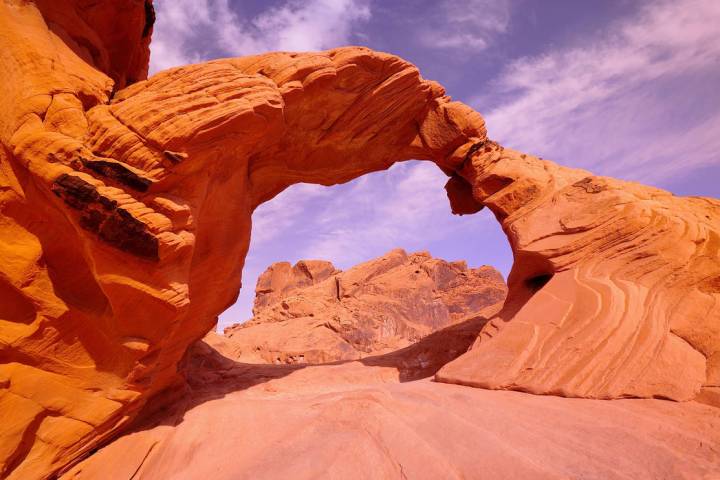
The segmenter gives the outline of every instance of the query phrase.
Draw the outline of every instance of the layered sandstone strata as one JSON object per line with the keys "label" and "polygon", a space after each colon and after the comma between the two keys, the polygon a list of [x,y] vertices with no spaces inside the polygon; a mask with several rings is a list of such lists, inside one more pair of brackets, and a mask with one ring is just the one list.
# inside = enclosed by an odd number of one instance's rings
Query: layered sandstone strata
{"label": "layered sandstone strata", "polygon": [[[594,400],[531,395],[519,392],[478,389],[423,380],[408,381],[397,374],[400,358],[317,366],[283,365],[239,365],[219,357],[206,347],[193,350],[188,377],[197,379],[173,409],[156,412],[130,432],[75,467],[62,480],[135,479],[150,480],[211,478],[215,480],[292,479],[469,479],[592,479],[615,480],[640,479],[712,479],[716,476],[720,447],[720,418],[716,408],[693,402],[681,403],[650,399]],[[452,341],[446,330],[435,334],[441,342],[433,350]],[[406,370],[406,376],[413,380],[418,377]]]}
{"label": "layered sandstone strata", "polygon": [[223,336],[212,334],[205,339],[223,354],[238,361],[252,363],[319,363],[360,358],[401,349],[441,329],[476,316],[488,318],[499,311],[505,298],[507,288],[500,273],[488,266],[472,269],[463,262],[449,262],[435,258],[424,252],[408,254],[403,249],[396,249],[383,256],[355,266],[344,272],[338,271],[330,262],[303,260],[292,266],[286,262],[272,264],[258,279],[253,317],[250,321],[226,328]]}
{"label": "layered sandstone strata", "polygon": [[585,171],[567,168],[487,142],[457,163],[459,172],[473,187],[473,198],[491,209],[508,235],[515,259],[508,281],[509,297],[502,311],[484,328],[470,352],[443,368],[437,375],[437,380],[495,389],[516,389],[534,393],[593,398],[654,397],[678,400],[700,399],[720,406],[720,201],[706,197],[677,197],[665,191],[635,183],[591,175]]}
{"label": "layered sandstone strata", "polygon": [[0,70],[4,76],[0,100],[0,358],[0,477],[46,479],[127,426],[152,396],[181,380],[176,370],[188,347],[214,327],[217,315],[235,301],[249,241],[252,210],[295,182],[333,185],[410,158],[432,160],[450,176],[448,195],[457,214],[491,208],[507,235],[515,257],[505,308],[483,331],[472,350],[439,372],[438,379],[478,386],[594,398],[643,397],[716,401],[720,382],[720,201],[706,198],[683,198],[649,187],[596,176],[503,148],[488,140],[481,115],[446,96],[440,85],[423,79],[414,66],[394,56],[356,47],[316,53],[274,53],[173,68],[144,81],[153,14],[150,2],[62,0],[45,1],[7,0],[0,2]]}

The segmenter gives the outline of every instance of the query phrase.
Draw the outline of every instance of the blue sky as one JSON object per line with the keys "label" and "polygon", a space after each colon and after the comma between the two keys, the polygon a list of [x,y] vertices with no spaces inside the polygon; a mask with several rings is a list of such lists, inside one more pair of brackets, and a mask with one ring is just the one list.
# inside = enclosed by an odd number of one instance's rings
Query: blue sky
{"label": "blue sky", "polygon": [[[720,0],[633,1],[629,0],[269,0],[155,0],[158,17],[151,47],[151,73],[173,66],[216,58],[279,50],[308,51],[347,45],[363,45],[402,56],[418,65],[424,77],[441,82],[453,98],[466,102],[485,115],[490,137],[504,144],[567,165],[664,188],[681,195],[720,195]],[[427,162],[407,162],[335,187],[295,185],[258,209],[253,216],[253,236],[244,274],[244,287],[237,304],[221,316],[220,328],[249,318],[257,275],[273,261],[324,258],[343,269],[399,246],[411,251],[425,250],[448,260],[466,259],[470,265],[492,264],[507,275],[513,259],[500,228],[487,212],[461,217],[451,216],[443,188],[446,176]]]}

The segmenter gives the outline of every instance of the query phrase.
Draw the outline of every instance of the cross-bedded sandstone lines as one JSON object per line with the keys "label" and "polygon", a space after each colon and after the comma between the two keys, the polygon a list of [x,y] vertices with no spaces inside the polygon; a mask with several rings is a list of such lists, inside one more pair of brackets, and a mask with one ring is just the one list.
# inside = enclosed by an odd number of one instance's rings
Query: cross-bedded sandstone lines
{"label": "cross-bedded sandstone lines", "polygon": [[183,381],[176,370],[188,347],[212,329],[218,315],[235,301],[250,237],[252,210],[296,182],[334,185],[407,159],[432,160],[449,175],[448,192],[454,212],[468,214],[489,206],[503,226],[515,256],[508,300],[502,312],[486,326],[472,350],[441,370],[437,379],[480,386],[585,397],[611,398],[632,396],[716,400],[720,383],[719,265],[720,217],[717,200],[675,197],[667,192],[565,168],[500,147],[488,140],[481,115],[447,96],[440,85],[422,78],[412,63],[364,48],[344,48],[315,53],[274,53],[174,68],[146,80],[150,10],[140,1],[103,2],[6,0],[0,4],[0,68],[8,80],[0,91],[0,297],[0,406],[15,413],[0,426],[0,475],[12,478],[47,478],[118,432],[152,396]]}

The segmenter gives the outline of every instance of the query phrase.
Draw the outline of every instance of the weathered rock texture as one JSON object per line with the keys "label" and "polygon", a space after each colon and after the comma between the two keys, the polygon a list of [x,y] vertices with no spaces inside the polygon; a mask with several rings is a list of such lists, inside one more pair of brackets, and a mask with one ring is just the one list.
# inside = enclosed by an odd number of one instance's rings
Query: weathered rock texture
{"label": "weathered rock texture", "polygon": [[687,400],[698,397],[720,406],[720,202],[710,198],[676,197],[666,191],[574,170],[503,148],[488,142],[459,167],[461,175],[473,185],[473,198],[492,209],[508,236],[514,253],[514,264],[508,280],[509,294],[503,310],[484,329],[470,351],[438,372],[438,380],[490,388],[515,389],[536,393],[593,398],[652,397]]}
{"label": "weathered rock texture", "polygon": [[155,412],[135,429],[72,469],[62,480],[135,479],[150,480],[211,478],[215,480],[276,479],[415,479],[419,480],[556,479],[591,479],[614,480],[641,479],[715,479],[720,448],[720,418],[717,409],[694,402],[680,403],[649,399],[607,401],[530,395],[526,393],[477,389],[422,380],[398,383],[398,372],[391,362],[371,364],[366,361],[318,366],[234,364],[215,355],[205,347],[192,352],[190,378],[198,379],[171,411]]}
{"label": "weathered rock texture", "polygon": [[340,273],[330,262],[303,260],[292,266],[286,262],[272,264],[258,279],[253,320],[226,328],[224,336],[210,335],[205,340],[225,355],[239,361],[251,363],[320,363],[341,360],[349,360],[392,351],[408,346],[431,333],[472,316],[490,317],[501,308],[507,289],[500,273],[488,266],[470,270],[464,262],[447,262],[423,252],[408,255],[403,249],[396,249],[383,256]]}
{"label": "weathered rock texture", "polygon": [[137,415],[149,398],[177,381],[176,366],[189,346],[212,328],[218,315],[236,299],[254,208],[295,182],[336,184],[409,158],[432,160],[451,176],[448,192],[454,211],[466,214],[488,205],[501,223],[515,255],[507,305],[483,332],[473,349],[438,373],[441,380],[488,387],[601,398],[636,396],[716,400],[720,382],[720,202],[709,198],[676,198],[667,192],[565,168],[490,143],[481,116],[461,103],[451,101],[438,84],[422,79],[414,66],[396,57],[360,48],[345,48],[316,53],[275,53],[174,68],[140,82],[146,71],[152,9],[142,1],[6,0],[0,3],[0,69],[4,79],[0,95],[0,407],[0,477],[47,478],[115,434]]}

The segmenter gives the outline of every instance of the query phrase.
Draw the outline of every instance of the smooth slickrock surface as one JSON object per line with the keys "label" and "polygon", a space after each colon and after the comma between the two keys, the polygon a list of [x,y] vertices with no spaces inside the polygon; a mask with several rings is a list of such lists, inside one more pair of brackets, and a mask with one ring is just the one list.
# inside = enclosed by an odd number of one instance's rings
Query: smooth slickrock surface
{"label": "smooth slickrock surface", "polygon": [[194,361],[209,363],[208,377],[192,372],[203,381],[184,394],[175,411],[156,413],[133,432],[114,442],[71,470],[62,480],[92,480],[102,478],[135,478],[144,480],[241,479],[542,479],[634,480],[639,479],[717,479],[720,450],[720,416],[715,408],[693,402],[679,403],[660,400],[587,400],[478,389],[421,380],[399,383],[397,370],[389,366],[372,366],[356,362],[324,366],[213,364],[205,346]]}
{"label": "smooth slickrock surface", "polygon": [[[507,235],[516,261],[508,279],[509,297],[502,311],[486,325],[470,351],[439,370],[437,380],[483,387],[592,398],[652,397],[720,403],[720,201],[707,198],[678,197],[650,187],[597,176],[503,148],[488,139],[482,117],[466,105],[451,100],[439,84],[423,79],[413,65],[392,55],[351,47],[313,53],[274,53],[173,68],[144,81],[153,16],[151,1],[5,0],[0,3],[0,71],[4,79],[0,95],[0,439],[0,478],[48,478],[116,435],[134,419],[152,397],[184,381],[176,370],[188,347],[205,335],[237,296],[255,208],[295,182],[335,185],[408,159],[432,160],[451,177],[446,187],[452,210],[462,214],[490,207]],[[427,388],[458,389],[429,383]]]}
{"label": "smooth slickrock surface", "polygon": [[357,359],[370,355],[389,352],[403,348],[440,329],[475,316],[489,317],[501,309],[507,289],[501,274],[488,266],[470,270],[464,262],[447,262],[423,252],[408,254],[403,249],[396,249],[385,255],[340,272],[329,262],[303,260],[292,266],[286,262],[272,264],[258,279],[253,317],[250,321],[226,328],[223,337],[212,333],[204,340],[230,358],[247,363],[322,363],[331,361]]}
{"label": "smooth slickrock surface", "polygon": [[685,400],[697,398],[720,406],[720,200],[697,197],[678,197],[658,189],[572,170],[491,144],[472,157],[472,167],[464,168],[476,199],[491,208],[511,240],[515,260],[508,282],[508,299],[502,311],[488,323],[470,351],[438,372],[437,380],[488,388],[517,389],[534,393],[595,398],[655,397]]}

